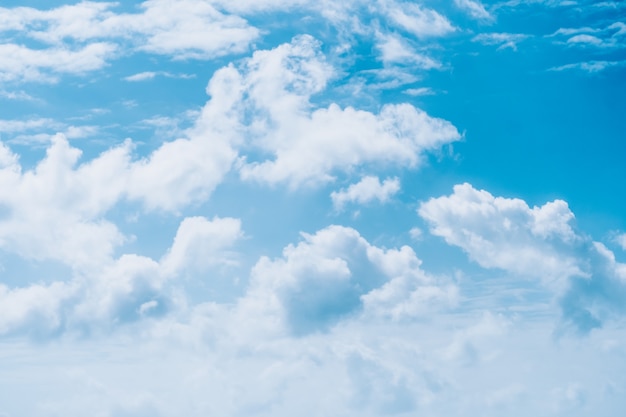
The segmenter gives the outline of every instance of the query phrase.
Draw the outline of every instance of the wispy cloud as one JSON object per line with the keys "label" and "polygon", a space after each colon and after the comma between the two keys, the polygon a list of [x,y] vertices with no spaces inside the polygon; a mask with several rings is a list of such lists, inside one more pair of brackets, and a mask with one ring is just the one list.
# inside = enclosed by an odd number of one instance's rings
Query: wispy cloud
{"label": "wispy cloud", "polygon": [[137,73],[123,78],[125,81],[134,82],[138,82],[152,80],[159,76],[170,78],[188,79],[195,78],[195,75],[191,74],[173,74],[169,72],[163,71],[153,72],[155,71],[147,71],[145,72]]}
{"label": "wispy cloud", "polygon": [[586,61],[588,62],[583,62],[568,64],[556,67],[551,67],[548,71],[580,70],[591,74],[601,72],[609,68],[625,65],[626,61]]}
{"label": "wispy cloud", "polygon": [[487,11],[484,5],[480,1],[476,0],[455,0],[454,2],[457,7],[469,14],[472,18],[485,21],[492,21],[495,19],[493,15]]}
{"label": "wispy cloud", "polygon": [[155,0],[142,3],[139,13],[115,13],[115,4],[86,2],[55,8],[42,12],[30,7],[0,9],[0,21],[8,22],[0,31],[19,30],[23,37],[37,40],[49,46],[35,50],[21,44],[7,43],[0,47],[0,80],[55,81],[60,74],[79,74],[103,68],[106,64],[120,55],[139,51],[168,56],[178,59],[203,59],[235,52],[243,52],[258,35],[258,30],[250,26],[240,17],[221,13],[208,3],[196,0],[187,0],[174,6],[167,1]]}
{"label": "wispy cloud", "polygon": [[472,38],[472,41],[480,43],[484,45],[498,45],[498,50],[506,49],[509,48],[515,51],[517,50],[517,45],[531,36],[524,34],[500,33],[481,33]]}
{"label": "wispy cloud", "polygon": [[405,90],[404,89],[404,93],[409,95],[412,96],[422,96],[435,95],[436,93],[432,88],[428,87],[421,87],[417,88],[413,88]]}

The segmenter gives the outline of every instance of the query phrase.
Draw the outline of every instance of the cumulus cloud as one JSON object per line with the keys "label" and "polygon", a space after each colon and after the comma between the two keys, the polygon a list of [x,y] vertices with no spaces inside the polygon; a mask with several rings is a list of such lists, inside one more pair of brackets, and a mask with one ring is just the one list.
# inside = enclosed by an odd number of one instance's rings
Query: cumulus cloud
{"label": "cumulus cloud", "polygon": [[84,267],[102,262],[110,257],[115,247],[123,241],[123,237],[114,224],[98,217],[117,201],[123,179],[118,178],[115,163],[121,150],[115,150],[105,153],[101,157],[74,170],[81,151],[71,147],[65,138],[59,135],[55,137],[44,158],[32,171],[23,172],[16,155],[3,145],[0,149],[1,156],[0,177],[2,188],[0,202],[9,213],[0,220],[0,243],[4,250],[15,253],[27,259],[55,259],[74,267]]}
{"label": "cumulus cloud", "polygon": [[148,317],[162,314],[170,308],[168,297],[162,291],[163,280],[158,271],[158,264],[149,258],[135,255],[125,255],[117,260],[106,265],[102,269],[90,276],[77,276],[69,282],[55,282],[48,285],[38,284],[10,289],[0,285],[0,293],[2,316],[0,320],[0,333],[4,335],[11,334],[26,334],[38,338],[47,338],[67,332],[77,334],[85,334],[109,330],[113,327],[138,320],[143,317]]}
{"label": "cumulus cloud", "polygon": [[336,210],[342,210],[347,203],[355,203],[364,204],[377,199],[381,204],[387,201],[400,190],[400,183],[398,178],[387,178],[381,183],[379,177],[367,176],[357,183],[349,186],[348,188],[337,191],[331,193],[331,199]]}
{"label": "cumulus cloud", "polygon": [[239,219],[229,218],[216,218],[209,220],[203,217],[188,217],[181,222],[172,245],[160,261],[134,254],[125,254],[116,259],[101,260],[97,268],[86,271],[76,270],[70,280],[54,282],[50,284],[33,284],[12,289],[0,284],[0,335],[26,333],[34,337],[45,338],[65,332],[83,334],[110,330],[114,327],[146,318],[162,316],[184,301],[178,292],[173,290],[176,286],[176,281],[185,271],[206,272],[209,268],[234,262],[237,256],[232,248],[242,236]]}
{"label": "cumulus cloud", "polygon": [[560,252],[558,247],[559,241],[565,244],[574,243],[578,238],[571,225],[574,216],[564,201],[557,200],[538,207],[529,207],[523,200],[495,197],[486,191],[475,189],[468,183],[454,186],[454,193],[446,197],[434,198],[422,204],[418,212],[422,218],[429,222],[431,233],[444,238],[448,244],[462,247],[474,261],[486,268],[501,268],[518,274],[543,279],[547,281],[562,280],[574,274],[582,274],[575,257]]}
{"label": "cumulus cloud", "polygon": [[451,343],[446,348],[442,353],[445,358],[467,364],[474,364],[485,360],[492,352],[481,347],[485,339],[487,339],[506,334],[511,323],[505,317],[487,312],[483,312],[478,322],[470,325],[462,330],[456,332]]}
{"label": "cumulus cloud", "polygon": [[558,200],[530,208],[522,199],[495,197],[486,191],[474,189],[470,184],[455,185],[453,195],[430,199],[419,207],[418,214],[429,223],[431,233],[444,238],[447,243],[462,248],[470,258],[485,268],[497,268],[525,277],[538,279],[552,291],[560,300],[563,318],[563,330],[571,326],[582,334],[601,326],[603,322],[623,314],[624,310],[619,300],[623,300],[626,289],[626,266],[616,261],[614,254],[603,245],[577,233],[572,226],[574,215],[569,209],[566,202]]}
{"label": "cumulus cloud", "polygon": [[[189,204],[205,200],[230,168],[237,155],[230,142],[236,139],[236,131],[230,130],[226,136],[219,129],[227,128],[229,124],[224,112],[229,113],[230,89],[220,85],[221,90],[210,88],[212,98],[203,109],[192,127],[185,132],[185,137],[164,143],[147,157],[136,160],[132,158],[133,142],[127,141],[102,153],[92,160],[79,164],[82,151],[71,146],[63,134],[53,136],[44,158],[34,169],[23,172],[17,156],[5,144],[0,147],[1,160],[0,173],[0,202],[9,214],[0,219],[0,247],[28,259],[51,259],[63,262],[75,268],[83,268],[99,264],[110,257],[114,249],[125,240],[116,226],[102,217],[121,200],[140,201],[147,210],[176,211]],[[25,129],[47,123],[40,120],[21,123],[5,123],[5,129]]]}
{"label": "cumulus cloud", "polygon": [[565,319],[561,330],[567,330],[569,326],[580,333],[585,334],[593,329],[601,327],[608,320],[623,316],[626,312],[623,301],[626,296],[626,264],[616,261],[614,254],[599,242],[593,242],[587,252],[585,262],[590,273],[586,276],[577,276],[572,278],[569,287],[561,299],[561,305]]}
{"label": "cumulus cloud", "polygon": [[[290,43],[271,50],[256,52],[243,69],[232,76],[238,81],[237,88],[243,92],[253,121],[249,125],[253,148],[275,155],[273,159],[249,162],[244,159],[240,168],[241,178],[272,183],[287,183],[292,187],[304,184],[317,184],[331,181],[335,172],[344,171],[361,164],[414,167],[419,164],[422,153],[459,139],[460,135],[454,126],[446,121],[431,117],[424,112],[408,104],[385,105],[378,114],[332,104],[326,108],[313,109],[310,98],[323,89],[332,73],[332,69],[325,61],[319,51],[319,42],[308,36],[299,36]],[[232,68],[223,71],[233,72]]]}
{"label": "cumulus cloud", "polygon": [[235,253],[228,251],[237,241],[243,237],[240,220],[232,218],[216,218],[211,221],[203,217],[189,217],[184,219],[180,225],[171,248],[162,260],[163,267],[169,274],[176,274],[185,269],[203,270],[209,267],[217,265],[227,265],[236,263]]}
{"label": "cumulus cloud", "polygon": [[442,285],[419,269],[421,262],[410,247],[405,246],[400,249],[384,249],[371,245],[354,229],[338,226],[330,226],[312,235],[302,233],[303,241],[295,245],[289,245],[284,249],[282,258],[274,259],[262,257],[252,269],[250,287],[246,295],[240,302],[239,309],[249,317],[271,317],[263,320],[282,322],[293,334],[300,335],[326,330],[341,320],[359,313],[400,320],[417,317],[442,306],[447,306],[455,296],[454,285]]}

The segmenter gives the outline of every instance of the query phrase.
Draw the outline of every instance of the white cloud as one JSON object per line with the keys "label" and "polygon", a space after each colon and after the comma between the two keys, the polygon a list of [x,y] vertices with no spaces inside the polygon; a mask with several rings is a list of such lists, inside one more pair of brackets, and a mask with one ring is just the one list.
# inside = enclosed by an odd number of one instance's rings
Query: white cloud
{"label": "white cloud", "polygon": [[38,49],[32,49],[22,45],[7,43],[0,46],[0,81],[55,81],[59,75],[66,74],[76,75],[103,68],[108,61],[127,51],[141,51],[170,56],[176,59],[206,59],[231,53],[238,53],[246,51],[250,42],[259,36],[259,32],[240,17],[221,13],[208,2],[201,0],[184,0],[173,3],[163,0],[149,0],[141,4],[139,13],[114,13],[115,3],[84,2],[73,5],[67,5],[44,11],[28,7],[12,8],[0,8],[0,21],[4,23],[0,31],[19,30],[24,36],[47,43],[49,47]]}
{"label": "white cloud", "polygon": [[484,361],[494,353],[478,347],[486,339],[506,334],[510,325],[506,318],[485,311],[479,321],[456,333],[451,344],[442,352],[444,357],[450,360],[460,361],[461,363],[470,364]]}
{"label": "white cloud", "polygon": [[8,100],[25,101],[37,101],[37,99],[24,91],[10,91],[0,90],[0,97],[1,97]]}
{"label": "white cloud", "polygon": [[9,43],[0,45],[0,81],[8,81],[21,80],[41,82],[54,82],[59,74],[83,74],[90,71],[100,69],[106,65],[107,60],[114,56],[116,49],[115,44],[100,42],[89,44],[77,50],[69,50],[65,48],[31,49],[24,46]]}
{"label": "white cloud", "polygon": [[74,126],[51,119],[47,118],[33,118],[35,119],[13,120],[0,120],[0,136],[5,143],[16,144],[41,145],[49,145],[57,133],[61,133],[68,139],[76,139],[94,136],[100,131],[97,126],[84,125]]}
{"label": "white cloud", "polygon": [[[377,164],[416,167],[419,163],[422,152],[439,148],[443,144],[456,140],[460,137],[455,128],[448,122],[430,117],[426,113],[407,104],[397,105],[386,105],[378,115],[350,108],[342,109],[333,104],[327,109],[320,109],[313,112],[309,118],[296,119],[294,128],[286,132],[277,132],[284,141],[269,149],[275,153],[275,159],[259,163],[245,164],[241,170],[243,179],[259,179],[270,183],[287,182],[293,187],[303,184],[320,183],[330,181],[334,170],[344,170],[363,164]],[[288,137],[296,140],[287,141]]]}
{"label": "white cloud", "polygon": [[426,70],[433,69],[439,69],[442,65],[437,61],[423,54],[416,52],[407,40],[398,35],[390,34],[385,34],[379,33],[377,37],[377,47],[380,51],[382,55],[382,59],[384,63],[389,64],[398,63],[411,64],[413,68],[415,67]]}
{"label": "white cloud", "polygon": [[240,300],[238,309],[248,317],[254,317],[267,323],[273,323],[286,326],[288,330],[298,335],[327,330],[339,321],[364,311],[365,315],[403,320],[421,316],[435,309],[453,304],[456,298],[456,288],[452,285],[443,285],[419,269],[421,262],[407,245],[397,249],[384,249],[371,245],[354,229],[338,226],[330,226],[312,235],[302,233],[303,241],[296,245],[288,245],[283,252],[283,257],[273,260],[263,256],[252,269],[250,287],[245,297]]}
{"label": "white cloud", "polygon": [[[10,144],[17,144],[34,146],[49,145],[57,134],[61,134],[68,139],[80,139],[88,137],[92,137],[99,133],[99,127],[97,126],[81,125],[83,126],[65,126],[61,129],[55,130],[59,133],[22,133],[9,138],[6,142]],[[48,126],[49,130],[52,126]]]}
{"label": "white cloud", "polygon": [[567,290],[563,295],[560,300],[564,318],[560,331],[566,331],[572,328],[578,333],[586,334],[592,330],[601,327],[610,320],[624,316],[626,312],[623,301],[626,296],[626,264],[616,261],[614,254],[599,242],[593,242],[584,254],[584,261],[590,273],[585,277],[573,277]]}
{"label": "white cloud", "polygon": [[626,61],[589,61],[585,62],[582,62],[564,65],[550,68],[548,71],[580,70],[591,74],[597,73],[605,70],[612,67],[625,65]]}
{"label": "white cloud", "polygon": [[126,175],[128,195],[130,199],[142,201],[148,210],[155,210],[176,211],[185,206],[192,203],[206,200],[228,170],[236,154],[227,141],[217,139],[210,143],[208,138],[198,136],[191,139],[183,138],[170,142],[166,142],[148,157],[132,164]]}
{"label": "white cloud", "polygon": [[434,10],[425,8],[415,3],[388,1],[380,1],[384,12],[392,23],[419,38],[423,38],[443,36],[455,31],[455,29],[448,19]]}
{"label": "white cloud", "polygon": [[57,129],[62,126],[60,123],[48,118],[35,118],[37,119],[15,120],[0,120],[0,133],[9,133],[20,132],[39,129],[50,128]]}
{"label": "white cloud", "polygon": [[419,215],[429,222],[431,233],[444,238],[448,244],[461,247],[475,261],[485,268],[500,268],[517,274],[541,279],[547,282],[555,280],[562,281],[573,275],[584,275],[574,254],[560,250],[560,245],[573,244],[579,239],[570,224],[574,217],[566,202],[559,200],[537,207],[529,207],[523,200],[495,197],[483,190],[477,190],[468,184],[454,186],[454,193],[450,196],[431,199],[420,206]]}
{"label": "white cloud", "polygon": [[423,236],[423,232],[420,228],[416,227],[414,227],[410,229],[409,233],[410,237],[414,240],[420,240]]}
{"label": "white cloud", "polygon": [[316,184],[331,181],[335,171],[343,171],[362,164],[383,165],[393,164],[397,166],[416,167],[423,153],[460,138],[459,132],[448,122],[434,118],[408,104],[386,105],[376,114],[348,107],[344,109],[333,103],[327,108],[313,109],[309,98],[322,90],[331,74],[331,69],[320,54],[318,42],[307,36],[301,36],[270,51],[257,51],[245,66],[246,72],[237,72],[239,83],[237,88],[245,92],[247,100],[239,105],[254,117],[249,126],[252,147],[274,155],[274,159],[251,162],[243,160],[240,170],[242,178],[258,180],[270,183],[287,183],[292,187],[304,184]]}
{"label": "white cloud", "polygon": [[567,40],[567,43],[572,44],[587,44],[598,45],[602,44],[602,40],[594,36],[585,34],[580,34],[572,37]]}
{"label": "white cloud", "polygon": [[4,335],[24,333],[33,337],[45,339],[65,332],[77,334],[85,334],[109,330],[113,327],[138,320],[144,316],[148,317],[162,314],[171,308],[169,298],[162,291],[163,280],[159,275],[158,264],[149,258],[133,255],[124,255],[119,259],[106,265],[100,270],[87,277],[77,276],[69,282],[55,282],[48,285],[36,284],[11,290],[0,285],[0,308],[2,315],[0,322],[0,333]]}
{"label": "white cloud", "polygon": [[398,178],[387,178],[381,183],[379,177],[367,176],[361,179],[358,183],[350,185],[347,189],[343,189],[337,192],[332,192],[331,197],[335,209],[340,210],[348,203],[352,203],[365,204],[377,199],[380,203],[385,203],[395,194],[400,190],[400,183]]}
{"label": "white cloud", "polygon": [[0,334],[5,335],[17,332],[24,328],[35,337],[42,337],[57,331],[62,322],[63,317],[60,317],[61,305],[74,297],[74,288],[63,283],[55,283],[49,286],[35,285],[24,288],[12,289],[0,284]]}
{"label": "white cloud", "polygon": [[148,71],[139,73],[129,76],[125,77],[124,80],[131,82],[136,82],[150,80],[155,78],[158,74],[159,73],[151,71]]}
{"label": "white cloud", "polygon": [[414,88],[405,90],[404,93],[409,95],[418,97],[421,96],[435,95],[436,94],[434,90],[429,87],[420,87],[418,88]]}
{"label": "white cloud", "polygon": [[119,172],[114,164],[120,149],[105,153],[100,158],[73,170],[81,151],[70,147],[64,137],[56,136],[47,151],[46,156],[33,170],[23,173],[15,155],[5,146],[1,146],[3,164],[0,169],[0,182],[2,186],[0,193],[0,203],[8,208],[10,214],[0,221],[0,235],[3,249],[29,259],[52,259],[61,261],[75,267],[82,267],[103,261],[111,255],[114,247],[124,240],[114,224],[103,220],[94,221],[117,200],[123,180],[117,176]]}
{"label": "white cloud", "polygon": [[210,82],[207,91],[211,97],[195,120],[193,126],[183,132],[183,137],[164,143],[147,157],[127,164],[126,171],[122,175],[125,181],[126,193],[129,199],[141,201],[148,210],[162,210],[175,212],[190,204],[205,201],[230,169],[237,156],[234,146],[241,143],[238,115],[234,110],[241,99],[241,93],[237,87],[238,74],[228,67],[217,72]]}
{"label": "white cloud", "polygon": [[[178,307],[184,300],[178,292],[172,290],[170,282],[175,283],[186,271],[205,272],[208,268],[236,263],[237,254],[233,250],[233,246],[243,236],[238,218],[216,218],[209,220],[203,217],[184,218],[180,224],[172,245],[159,262],[145,256],[125,254],[116,259],[101,259],[98,265],[88,270],[75,270],[73,276],[65,282],[58,281],[47,285],[37,284],[10,289],[0,284],[0,335],[26,333],[39,338],[46,338],[66,332],[79,334],[108,331],[116,326],[150,317],[161,316]],[[94,230],[77,230],[88,237]]]}
{"label": "white cloud", "polygon": [[186,269],[199,270],[205,270],[209,267],[219,265],[228,265],[237,264],[236,255],[229,250],[235,243],[243,237],[240,220],[232,218],[215,218],[211,221],[203,217],[188,217],[182,221],[170,249],[161,262],[167,274],[177,274]]}
{"label": "white cloud", "polygon": [[614,37],[626,35],[626,24],[622,22],[615,22],[606,28],[610,31],[615,30],[617,31],[613,32],[612,37]]}
{"label": "white cloud", "polygon": [[513,50],[517,50],[517,44],[522,41],[528,38],[529,35],[522,34],[500,33],[482,33],[475,36],[472,41],[480,43],[484,45],[499,45],[498,50],[509,48]]}
{"label": "white cloud", "polygon": [[235,2],[227,0],[213,0],[212,3],[230,12],[234,13],[251,14],[264,11],[282,10],[283,11],[293,9],[297,7],[313,7],[321,5],[317,2],[309,0],[239,0]]}
{"label": "white cloud", "polygon": [[626,294],[626,265],[616,261],[614,254],[601,244],[576,233],[571,224],[575,217],[564,201],[558,200],[530,208],[523,200],[495,197],[483,190],[477,190],[468,184],[454,186],[454,193],[446,197],[434,198],[422,204],[418,212],[430,225],[431,234],[443,237],[448,244],[462,248],[470,258],[485,268],[497,268],[525,277],[538,279],[558,297],[561,306],[562,320],[559,331],[567,331],[571,329],[584,334],[612,319],[623,316],[626,311],[621,301]]}
{"label": "white cloud", "polygon": [[[235,99],[227,87],[211,88],[212,98],[203,109],[192,128],[188,129],[183,137],[171,142],[166,142],[145,158],[133,161],[131,156],[132,142],[128,141],[103,153],[91,160],[77,166],[82,151],[70,146],[65,135],[53,135],[45,157],[33,170],[23,172],[16,156],[5,145],[1,147],[3,164],[0,168],[0,204],[8,208],[9,215],[0,220],[0,247],[28,259],[50,259],[59,261],[78,269],[100,264],[111,256],[115,248],[125,240],[115,225],[103,218],[104,214],[120,201],[126,199],[140,201],[147,210],[177,211],[189,204],[206,200],[231,166],[237,154],[231,147],[231,141],[236,140],[236,131],[230,130],[224,135],[219,129],[228,127],[229,102]],[[4,122],[4,130],[32,129],[50,123],[45,119],[16,122]],[[69,127],[66,132],[75,138],[94,131],[89,129]]]}
{"label": "white cloud", "polygon": [[552,37],[562,35],[566,36],[579,34],[582,33],[593,33],[598,32],[601,30],[599,29],[588,27],[583,27],[579,28],[560,28],[556,31],[550,35],[547,36]]}
{"label": "white cloud", "polygon": [[614,239],[617,244],[624,250],[626,250],[626,233],[616,235]]}
{"label": "white cloud", "polygon": [[622,22],[617,21],[609,25],[601,28],[595,27],[565,28],[561,28],[547,37],[558,38],[554,42],[572,47],[618,48],[622,48],[626,46],[623,41],[623,37],[626,32],[626,25]]}
{"label": "white cloud", "polygon": [[186,79],[195,78],[195,75],[183,74],[173,74],[168,72],[162,71],[155,72],[153,71],[145,71],[128,76],[123,78],[125,81],[134,82],[139,82],[144,81],[151,80],[157,77],[157,76],[161,76],[169,78],[177,78]]}
{"label": "white cloud", "polygon": [[230,53],[244,52],[248,47],[249,43],[259,35],[258,30],[249,26],[246,21],[236,16],[222,14],[206,1],[194,0],[185,0],[174,3],[164,0],[149,0],[141,5],[146,11],[131,23],[140,35],[148,35],[144,43],[139,45],[139,49],[159,54],[171,55],[178,59],[194,58],[203,59]]}
{"label": "white cloud", "polygon": [[474,0],[455,0],[454,2],[457,7],[466,12],[475,19],[489,21],[494,19],[492,15],[486,10],[484,5],[480,1]]}

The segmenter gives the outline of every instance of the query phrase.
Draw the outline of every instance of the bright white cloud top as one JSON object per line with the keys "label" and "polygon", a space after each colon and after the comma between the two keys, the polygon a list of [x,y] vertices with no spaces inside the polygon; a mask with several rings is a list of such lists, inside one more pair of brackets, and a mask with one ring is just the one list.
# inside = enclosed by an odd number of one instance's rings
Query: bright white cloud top
{"label": "bright white cloud top", "polygon": [[626,190],[625,185],[626,9],[621,2],[351,0],[343,2],[296,0],[160,0],[113,2],[3,2],[0,16],[0,416],[390,416],[615,416],[626,407]]}

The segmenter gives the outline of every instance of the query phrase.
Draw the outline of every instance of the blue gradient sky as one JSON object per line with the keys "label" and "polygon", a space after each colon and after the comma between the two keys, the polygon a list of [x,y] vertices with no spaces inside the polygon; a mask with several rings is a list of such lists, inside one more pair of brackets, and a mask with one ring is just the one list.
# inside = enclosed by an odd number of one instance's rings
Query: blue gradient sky
{"label": "blue gradient sky", "polygon": [[1,416],[385,416],[617,416],[626,406],[624,307],[626,300],[626,141],[626,4],[619,2],[528,0],[498,1],[304,0],[153,0],[118,3],[48,1],[4,2],[0,8],[0,396]]}

